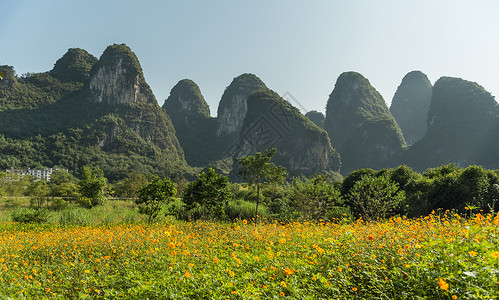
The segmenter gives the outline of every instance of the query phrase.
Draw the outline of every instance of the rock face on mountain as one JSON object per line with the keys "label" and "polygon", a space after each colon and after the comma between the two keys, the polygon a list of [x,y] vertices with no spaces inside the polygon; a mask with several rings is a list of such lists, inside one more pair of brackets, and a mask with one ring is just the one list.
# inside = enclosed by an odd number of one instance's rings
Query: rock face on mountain
{"label": "rock face on mountain", "polygon": [[171,118],[176,129],[183,126],[188,127],[195,126],[196,123],[205,119],[210,118],[210,109],[196,83],[189,79],[185,79],[178,82],[172,89],[169,96],[164,103],[163,108]]}
{"label": "rock face on mountain", "polygon": [[91,69],[93,65],[97,62],[97,58],[90,54],[86,51],[82,49],[76,48],[70,48],[63,57],[58,60],[54,66],[54,68],[50,71],[50,75],[62,81],[84,81],[89,78]]}
{"label": "rock face on mountain", "polygon": [[315,124],[319,127],[324,129],[324,125],[325,117],[323,113],[313,110],[308,112],[304,115],[307,117]]}
{"label": "rock face on mountain", "polygon": [[[286,167],[290,175],[312,175],[317,172],[330,171],[339,171],[341,165],[339,155],[332,147],[327,133],[313,123],[288,102],[284,100],[277,94],[269,89],[253,92],[248,99],[247,113],[243,124],[235,158],[254,154],[272,148],[277,148],[277,152],[273,160],[276,164]],[[233,168],[238,169],[236,160]]]}
{"label": "rock face on mountain", "polygon": [[338,150],[341,155],[342,163],[342,173],[345,174],[361,168],[372,168],[377,169],[388,167],[393,155],[403,149],[405,142],[401,130],[388,109],[381,95],[372,87],[367,79],[357,72],[347,72],[340,75],[331,94],[327,103],[325,124],[325,128],[328,133],[332,143]]}
{"label": "rock face on mountain", "polygon": [[239,133],[240,133],[247,109],[247,100],[251,92],[261,89],[267,88],[265,84],[256,76],[253,74],[242,74],[234,79],[226,89],[219,104],[217,114],[217,127],[216,134],[218,137],[229,136],[233,136],[236,140]]}
{"label": "rock face on mountain", "polygon": [[181,174],[187,170],[183,152],[175,135],[175,130],[168,115],[159,106],[143,77],[140,65],[132,51],[126,45],[112,45],[105,50],[99,61],[82,49],[71,49],[57,62],[52,71],[32,74],[17,78],[11,68],[8,74],[18,88],[12,89],[6,97],[1,81],[0,86],[0,168],[50,167],[57,165],[77,172],[85,165],[101,168],[110,180],[122,179],[132,172],[155,173],[163,176]]}
{"label": "rock face on mountain", "polygon": [[119,45],[115,44],[108,47],[104,52],[98,61],[93,67],[91,72],[89,84],[89,100],[92,102],[114,105],[125,103],[157,103],[157,102],[149,86],[146,82],[143,75],[142,69],[136,56],[129,47],[123,44]]}
{"label": "rock face on mountain", "polygon": [[499,141],[497,137],[499,133],[499,108],[493,96],[477,83],[458,78],[442,77],[434,84],[432,98],[428,116],[426,135],[409,149],[409,162],[415,169],[420,170],[430,167],[434,167],[442,164],[453,163],[463,167],[473,164],[478,164],[488,168],[495,169],[499,167]]}
{"label": "rock face on mountain", "polygon": [[185,79],[178,82],[172,89],[169,96],[164,103],[163,108],[170,117],[175,128],[177,137],[184,151],[187,162],[191,165],[196,166],[204,166],[217,157],[217,143],[215,134],[216,126],[216,119],[210,117],[210,109],[196,83],[189,79]]}
{"label": "rock face on mountain", "polygon": [[409,145],[413,144],[424,136],[426,132],[426,121],[430,105],[432,92],[432,86],[426,75],[420,71],[411,71],[403,79],[394,96],[390,107],[390,111],[402,130],[406,142]]}

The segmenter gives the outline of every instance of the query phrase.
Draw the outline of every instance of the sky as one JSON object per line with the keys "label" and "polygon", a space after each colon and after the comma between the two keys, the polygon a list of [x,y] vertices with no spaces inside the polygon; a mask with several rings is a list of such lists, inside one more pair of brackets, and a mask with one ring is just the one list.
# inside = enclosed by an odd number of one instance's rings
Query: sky
{"label": "sky", "polygon": [[14,66],[17,74],[49,71],[69,48],[82,48],[99,58],[106,47],[115,43],[125,43],[135,52],[141,64],[145,77],[161,106],[178,80],[189,78],[197,83],[214,116],[223,93],[234,77],[244,73],[254,73],[271,89],[288,99],[294,98],[306,112],[311,110],[324,111],[329,96],[339,75],[347,71],[355,71],[364,75],[381,94],[389,106],[394,94],[404,75],[413,70],[419,70],[426,74],[432,83],[442,76],[458,77],[478,83],[495,96],[499,95],[499,0],[462,1],[458,0],[322,0],[297,1],[259,0],[246,1],[192,0],[171,1],[87,0],[83,1],[69,0],[0,0],[0,64]]}

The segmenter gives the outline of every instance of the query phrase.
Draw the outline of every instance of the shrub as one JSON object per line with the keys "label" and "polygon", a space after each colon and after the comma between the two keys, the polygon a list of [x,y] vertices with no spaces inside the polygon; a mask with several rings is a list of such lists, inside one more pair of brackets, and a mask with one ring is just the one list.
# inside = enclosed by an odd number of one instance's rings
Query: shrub
{"label": "shrub", "polygon": [[356,213],[366,220],[373,220],[381,218],[386,218],[392,216],[395,211],[399,209],[399,206],[405,198],[405,192],[399,189],[398,184],[391,181],[385,175],[376,177],[367,175],[361,177],[361,180],[355,183],[349,194],[349,200]]}
{"label": "shrub", "polygon": [[224,207],[233,196],[229,185],[229,181],[227,177],[216,173],[214,169],[210,168],[207,172],[203,172],[198,176],[197,180],[188,184],[183,196],[183,200],[186,205],[186,209],[189,211],[195,209],[201,214],[198,216],[191,216],[194,218],[221,218],[224,214]]}
{"label": "shrub", "polygon": [[168,203],[172,197],[176,192],[174,184],[170,179],[161,179],[157,176],[153,181],[144,187],[140,188],[138,192],[138,198],[134,201],[139,207],[139,212],[148,216],[147,222],[151,223],[154,222],[158,217],[163,205]]}
{"label": "shrub", "polygon": [[12,212],[11,217],[14,222],[25,223],[47,223],[50,217],[50,214],[48,210],[44,209],[35,209],[22,207]]}

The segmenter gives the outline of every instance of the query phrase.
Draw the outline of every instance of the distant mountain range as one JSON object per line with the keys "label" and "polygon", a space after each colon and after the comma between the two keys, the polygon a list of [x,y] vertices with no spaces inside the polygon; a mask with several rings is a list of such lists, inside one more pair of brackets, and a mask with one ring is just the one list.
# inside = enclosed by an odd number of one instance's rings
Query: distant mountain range
{"label": "distant mountain range", "polygon": [[213,167],[224,173],[236,176],[236,158],[276,147],[278,151],[273,161],[287,168],[291,175],[310,175],[320,172],[340,172],[344,175],[359,168],[380,169],[405,164],[419,171],[452,162],[464,167],[475,163],[493,169],[499,168],[499,107],[494,98],[478,84],[457,78],[443,77],[432,86],[425,74],[413,70],[403,78],[389,109],[382,97],[362,74],[348,71],[340,75],[327,101],[326,114],[314,111],[305,115],[269,88],[255,74],[241,74],[229,84],[221,98],[216,118],[210,117],[210,110],[197,84],[189,79],[180,80],[172,89],[162,108],[158,104],[152,91],[144,78],[138,58],[125,44],[108,46],[99,59],[80,49],[71,49],[47,72],[16,76],[13,66],[0,66],[5,78],[0,81],[0,169],[15,168],[63,167],[77,172],[85,165],[102,168],[110,180],[121,179],[135,173],[152,173],[164,176],[191,176],[206,167]]}

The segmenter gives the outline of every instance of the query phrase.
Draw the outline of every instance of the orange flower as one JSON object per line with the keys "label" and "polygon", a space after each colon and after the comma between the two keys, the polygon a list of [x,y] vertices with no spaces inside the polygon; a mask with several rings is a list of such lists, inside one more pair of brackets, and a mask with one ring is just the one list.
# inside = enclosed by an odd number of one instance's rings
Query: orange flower
{"label": "orange flower", "polygon": [[352,290],[353,291],[355,292],[359,289],[357,287],[353,287]]}
{"label": "orange flower", "polygon": [[191,275],[187,270],[184,275],[186,278],[190,278],[191,276]]}
{"label": "orange flower", "polygon": [[495,251],[490,254],[490,255],[492,258],[499,259],[499,251]]}
{"label": "orange flower", "polygon": [[440,278],[439,277],[439,281],[438,283],[440,288],[446,291],[448,291],[449,287],[449,285],[444,279]]}
{"label": "orange flower", "polygon": [[471,251],[467,252],[471,255],[470,256],[474,257],[475,255],[476,257],[477,252],[473,251]]}
{"label": "orange flower", "polygon": [[293,270],[289,268],[285,268],[284,273],[285,271],[285,274],[289,276],[290,275],[294,274],[294,271]]}
{"label": "orange flower", "polygon": [[249,222],[245,219],[242,220],[244,221],[242,221],[244,225],[245,225]]}

